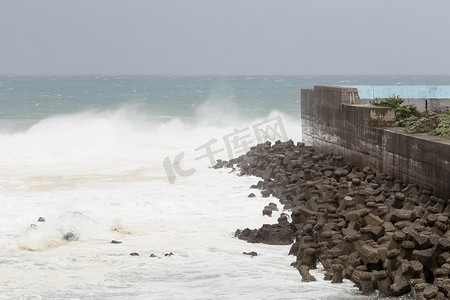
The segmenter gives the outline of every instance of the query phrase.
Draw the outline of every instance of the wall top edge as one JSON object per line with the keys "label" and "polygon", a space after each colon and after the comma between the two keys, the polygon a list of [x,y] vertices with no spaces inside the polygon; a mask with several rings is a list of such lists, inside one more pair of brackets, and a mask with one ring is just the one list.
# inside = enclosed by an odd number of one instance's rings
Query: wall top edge
{"label": "wall top edge", "polygon": [[354,108],[359,109],[357,108],[366,109],[387,110],[393,110],[393,108],[389,107],[377,106],[370,104],[361,104],[345,103],[340,104],[342,105],[344,109],[348,107],[350,108]]}
{"label": "wall top edge", "polygon": [[450,140],[446,139],[442,137],[429,135],[427,133],[423,133],[409,134],[404,132],[404,128],[402,127],[374,127],[376,128],[393,134],[405,136],[414,139],[422,140],[428,142],[439,144],[443,145],[447,147],[450,147]]}
{"label": "wall top edge", "polygon": [[358,89],[353,87],[332,86],[325,85],[315,85],[314,88],[315,91],[347,91],[358,92]]}
{"label": "wall top edge", "polygon": [[[406,100],[429,100],[441,102],[448,101],[450,100],[450,98],[441,98],[425,97],[409,98],[401,97],[401,99]],[[375,100],[372,98],[359,98],[362,100]],[[378,97],[374,99],[382,100],[387,99],[389,98],[382,98]]]}

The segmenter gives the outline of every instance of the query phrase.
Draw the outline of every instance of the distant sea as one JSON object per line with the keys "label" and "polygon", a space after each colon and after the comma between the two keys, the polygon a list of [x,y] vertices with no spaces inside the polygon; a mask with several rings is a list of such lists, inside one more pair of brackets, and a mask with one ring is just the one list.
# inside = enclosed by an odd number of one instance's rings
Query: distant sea
{"label": "distant sea", "polygon": [[[321,85],[359,86],[361,93],[379,97],[384,93],[396,93],[394,86],[413,95],[426,90],[446,98],[450,89],[450,76],[333,76],[145,77],[112,76],[102,77],[49,77],[2,76],[0,83],[0,298],[7,299],[365,299],[351,283],[334,284],[324,281],[320,268],[312,272],[319,281],[302,284],[300,275],[290,264],[296,258],[287,255],[290,247],[249,244],[234,237],[235,229],[258,228],[265,223],[275,223],[283,209],[276,199],[264,198],[249,187],[260,179],[253,177],[240,177],[226,169],[215,170],[209,167],[217,159],[227,159],[240,155],[257,142],[281,139],[301,140],[300,109],[300,89]],[[276,202],[281,210],[272,217],[262,216],[262,209],[270,202]],[[252,258],[241,253],[255,250],[259,255]],[[256,199],[246,197],[251,192],[257,193]],[[45,218],[45,222],[38,222],[39,217]],[[140,256],[130,256],[134,251]]]}

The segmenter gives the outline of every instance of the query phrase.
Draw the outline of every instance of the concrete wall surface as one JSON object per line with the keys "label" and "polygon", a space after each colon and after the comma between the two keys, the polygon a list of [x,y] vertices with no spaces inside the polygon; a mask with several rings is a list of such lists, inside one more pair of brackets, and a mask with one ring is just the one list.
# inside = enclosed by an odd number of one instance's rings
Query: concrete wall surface
{"label": "concrete wall surface", "polygon": [[373,106],[369,104],[362,104],[356,88],[321,86],[314,86],[314,89],[301,89],[301,108],[303,141],[322,152],[333,152],[343,156],[348,161],[361,168],[369,166],[378,173],[385,173],[401,180],[405,183],[414,183],[420,185],[429,185],[435,190],[435,195],[444,199],[450,199],[450,140],[425,134],[416,134],[412,135],[404,133],[402,128],[394,127],[395,117],[393,109],[389,108]]}

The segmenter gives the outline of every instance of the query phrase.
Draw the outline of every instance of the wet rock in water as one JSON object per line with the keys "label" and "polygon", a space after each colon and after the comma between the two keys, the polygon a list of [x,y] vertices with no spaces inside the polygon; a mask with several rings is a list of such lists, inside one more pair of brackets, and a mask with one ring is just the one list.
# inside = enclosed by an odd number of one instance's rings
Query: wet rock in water
{"label": "wet rock in water", "polygon": [[267,207],[271,209],[273,211],[278,211],[278,208],[276,204],[272,202],[271,201]]}
{"label": "wet rock in water", "polygon": [[288,217],[289,216],[284,213],[283,212],[277,220],[279,224],[285,225],[289,225]]}
{"label": "wet rock in water", "polygon": [[259,229],[255,229],[251,230],[247,228],[243,230],[236,230],[235,236],[241,239],[251,243],[262,243],[274,245],[290,245],[293,241],[292,230],[290,226],[286,225],[278,224],[265,224]]}
{"label": "wet rock in water", "polygon": [[122,242],[121,241],[113,240],[110,242],[113,244],[121,244]]}
{"label": "wet rock in water", "polygon": [[261,194],[263,198],[268,198],[272,193],[272,189],[268,188],[268,189],[261,191]]}
{"label": "wet rock in water", "polygon": [[39,217],[37,221],[38,222],[45,222],[45,218],[43,217]]}
{"label": "wet rock in water", "polygon": [[376,278],[378,290],[379,290],[379,297],[387,297],[391,295],[390,289],[390,285],[391,281],[386,271],[378,271],[374,273],[374,277]]}
{"label": "wet rock in water", "polygon": [[343,281],[343,276],[342,271],[343,273],[344,267],[340,264],[333,264],[332,267],[333,272],[332,275],[332,283],[342,283]]}
{"label": "wet rock in water", "polygon": [[251,257],[259,255],[256,253],[258,252],[252,251],[250,252],[243,252],[244,255],[250,255]]}
{"label": "wet rock in water", "polygon": [[212,168],[216,169],[223,168],[224,168],[227,163],[229,162],[225,161],[220,160],[222,159],[217,159],[219,160],[216,160],[216,166],[215,164]]}
{"label": "wet rock in water", "polygon": [[264,216],[265,215],[266,215],[270,217],[272,216],[272,212],[274,211],[278,211],[277,205],[276,204],[271,202],[271,203],[268,204],[270,205],[265,206],[262,212]]}
{"label": "wet rock in water", "polygon": [[160,257],[152,253],[149,257],[156,258],[160,258]]}
{"label": "wet rock in water", "polygon": [[69,232],[63,235],[63,239],[70,242],[73,241],[77,241],[79,240],[79,236],[72,232]]}
{"label": "wet rock in water", "polygon": [[136,252],[133,252],[128,255],[132,256],[138,256],[140,255]]}
{"label": "wet rock in water", "polygon": [[263,210],[262,213],[263,216],[266,215],[270,217],[272,216],[272,210],[266,206]]}
{"label": "wet rock in water", "polygon": [[304,265],[308,266],[309,269],[316,269],[317,260],[316,256],[315,249],[311,248],[306,248],[305,250],[304,248],[303,254],[299,263],[299,265]]}
{"label": "wet rock in water", "polygon": [[165,256],[168,257],[175,255],[171,252],[169,253],[165,253]]}
{"label": "wet rock in water", "polygon": [[360,281],[360,285],[361,291],[363,295],[369,295],[373,293],[374,291],[374,287],[372,283],[372,274],[369,272],[360,272],[358,275]]}
{"label": "wet rock in water", "polygon": [[302,265],[297,268],[302,278],[302,282],[311,282],[316,281],[316,278],[312,275],[310,274],[308,266],[304,265]]}

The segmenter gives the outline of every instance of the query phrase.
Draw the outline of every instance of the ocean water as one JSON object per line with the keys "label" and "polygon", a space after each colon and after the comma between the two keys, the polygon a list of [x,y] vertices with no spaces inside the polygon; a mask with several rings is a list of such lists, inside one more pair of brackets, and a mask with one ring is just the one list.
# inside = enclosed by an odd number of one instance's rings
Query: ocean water
{"label": "ocean water", "polygon": [[[241,177],[226,169],[217,170],[210,168],[212,161],[238,156],[252,145],[264,140],[301,140],[300,111],[300,89],[325,84],[369,86],[373,85],[450,86],[450,77],[349,77],[337,76],[305,77],[0,77],[0,299],[355,299],[365,299],[349,280],[340,285],[324,282],[320,267],[312,272],[319,281],[302,284],[300,274],[289,265],[296,258],[287,255],[290,247],[246,243],[233,237],[237,228],[258,228],[265,223],[275,223],[282,209],[272,217],[262,216],[263,207],[276,199],[262,198],[258,192],[248,188],[260,179],[253,177]],[[259,255],[252,258],[241,253],[255,250]],[[256,198],[246,197],[251,192],[257,194]],[[38,217],[44,217],[46,222],[38,222]],[[110,244],[116,239],[122,244]],[[140,256],[129,256],[136,251]]]}

